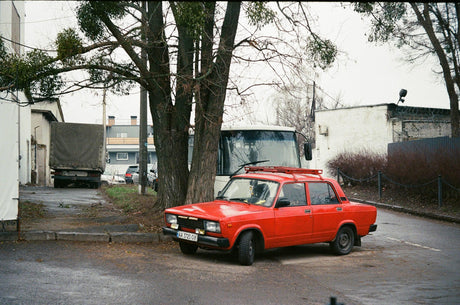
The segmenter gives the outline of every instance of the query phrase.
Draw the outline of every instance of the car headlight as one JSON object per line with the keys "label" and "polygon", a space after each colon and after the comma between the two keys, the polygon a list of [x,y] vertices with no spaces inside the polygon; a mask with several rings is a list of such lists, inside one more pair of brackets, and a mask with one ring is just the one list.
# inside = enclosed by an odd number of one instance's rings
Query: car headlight
{"label": "car headlight", "polygon": [[211,221],[204,220],[204,227],[206,231],[211,232],[217,233],[221,233],[221,230],[219,222]]}
{"label": "car headlight", "polygon": [[170,224],[175,224],[179,223],[177,221],[177,216],[172,214],[167,214],[165,215],[166,219],[166,222]]}

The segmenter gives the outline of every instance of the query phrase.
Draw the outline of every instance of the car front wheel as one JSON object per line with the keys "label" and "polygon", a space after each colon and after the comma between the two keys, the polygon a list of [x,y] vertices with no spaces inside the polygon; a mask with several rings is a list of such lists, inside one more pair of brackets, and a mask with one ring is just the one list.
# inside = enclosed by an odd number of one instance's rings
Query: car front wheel
{"label": "car front wheel", "polygon": [[253,264],[255,255],[255,246],[252,232],[245,232],[241,237],[239,243],[238,256],[239,262],[242,266],[243,265],[249,266]]}
{"label": "car front wheel", "polygon": [[340,228],[336,236],[335,240],[331,243],[331,247],[334,252],[335,253],[339,255],[345,255],[350,253],[353,247],[354,243],[354,234],[353,230],[349,226],[345,226]]}

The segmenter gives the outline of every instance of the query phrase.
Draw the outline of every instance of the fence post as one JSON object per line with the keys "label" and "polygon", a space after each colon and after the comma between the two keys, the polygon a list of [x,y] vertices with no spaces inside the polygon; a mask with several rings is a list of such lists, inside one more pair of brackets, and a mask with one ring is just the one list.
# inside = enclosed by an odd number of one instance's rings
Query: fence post
{"label": "fence post", "polygon": [[381,178],[381,172],[379,169],[378,174],[378,188],[379,200],[381,200],[382,196]]}
{"label": "fence post", "polygon": [[440,175],[438,175],[438,205],[440,209],[442,206],[442,176]]}

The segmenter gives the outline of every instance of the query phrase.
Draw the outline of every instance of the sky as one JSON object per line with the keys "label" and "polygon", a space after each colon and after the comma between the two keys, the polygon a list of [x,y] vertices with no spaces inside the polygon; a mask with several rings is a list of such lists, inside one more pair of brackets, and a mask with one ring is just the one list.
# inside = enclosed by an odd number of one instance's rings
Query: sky
{"label": "sky", "polygon": [[[316,82],[327,99],[340,97],[341,102],[347,106],[356,106],[398,102],[400,89],[405,88],[408,92],[403,105],[411,106],[449,109],[449,100],[443,80],[432,72],[439,69],[439,65],[435,60],[416,65],[408,65],[403,60],[404,53],[391,44],[377,45],[368,42],[366,35],[369,23],[358,14],[343,8],[338,2],[313,2],[309,4],[311,13],[316,16],[317,30],[325,37],[335,42],[339,50],[339,55],[333,66],[327,70],[319,72]],[[25,45],[46,49],[54,49],[53,42],[58,32],[65,27],[76,26],[76,19],[71,3],[64,1],[25,1]],[[102,124],[102,92],[92,92],[87,90],[60,97],[65,122],[92,123]],[[129,96],[120,97],[108,93],[106,114],[115,116],[117,124],[129,124],[131,115],[139,117],[139,89],[135,88]],[[254,89],[253,101],[249,110],[263,123],[274,123],[274,111],[269,101],[275,92],[268,88]],[[248,112],[234,107],[227,111],[229,120],[234,116],[240,116],[240,121],[244,121]],[[149,113],[147,118],[151,123],[151,117]]]}

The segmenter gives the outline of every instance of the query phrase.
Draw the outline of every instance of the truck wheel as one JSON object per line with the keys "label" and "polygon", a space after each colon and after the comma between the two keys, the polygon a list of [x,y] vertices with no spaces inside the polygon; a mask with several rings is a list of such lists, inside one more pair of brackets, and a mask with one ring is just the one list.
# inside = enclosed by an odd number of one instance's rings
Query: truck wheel
{"label": "truck wheel", "polygon": [[180,249],[182,253],[188,255],[192,255],[196,253],[198,247],[197,245],[184,242],[179,242]]}
{"label": "truck wheel", "polygon": [[340,228],[338,232],[334,241],[330,244],[333,251],[335,253],[339,255],[345,255],[350,253],[353,247],[354,243],[354,233],[352,229],[348,226],[345,226]]}
{"label": "truck wheel", "polygon": [[253,238],[253,234],[251,231],[243,233],[240,239],[239,243],[238,256],[239,264],[249,266],[253,264],[255,255],[255,246]]}

